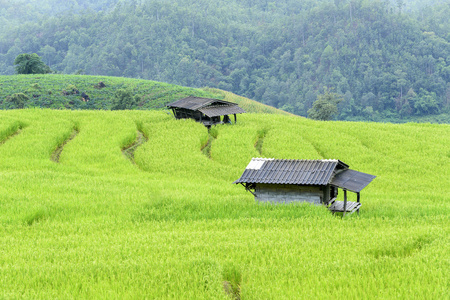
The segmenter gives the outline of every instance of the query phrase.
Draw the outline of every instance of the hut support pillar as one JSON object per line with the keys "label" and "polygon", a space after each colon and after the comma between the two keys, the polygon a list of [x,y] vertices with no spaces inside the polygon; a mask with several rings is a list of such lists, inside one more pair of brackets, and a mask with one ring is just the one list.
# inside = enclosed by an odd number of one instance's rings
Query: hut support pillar
{"label": "hut support pillar", "polygon": [[254,197],[257,198],[257,196],[255,192],[251,191],[251,189],[255,189],[257,187],[253,184],[251,184],[245,183],[247,184],[241,183],[242,187],[243,185],[245,189],[252,194],[253,194]]}
{"label": "hut support pillar", "polygon": [[329,203],[331,199],[330,198],[330,186],[328,185],[326,186],[325,186],[323,194],[324,194],[322,203],[328,204]]}
{"label": "hut support pillar", "polygon": [[234,119],[236,125],[237,119],[236,114],[234,114]]}
{"label": "hut support pillar", "polygon": [[344,189],[344,204],[343,213],[343,217],[344,217],[346,213],[347,203],[347,191],[348,190]]}
{"label": "hut support pillar", "polygon": [[[360,192],[357,192],[357,203],[360,203]],[[359,214],[359,207],[357,210],[357,214]]]}

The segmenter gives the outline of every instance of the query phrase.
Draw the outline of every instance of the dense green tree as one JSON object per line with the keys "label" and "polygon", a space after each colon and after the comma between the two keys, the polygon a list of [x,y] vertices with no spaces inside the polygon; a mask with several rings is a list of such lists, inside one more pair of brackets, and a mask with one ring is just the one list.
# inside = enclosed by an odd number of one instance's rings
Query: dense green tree
{"label": "dense green tree", "polygon": [[135,108],[140,100],[140,97],[137,95],[133,95],[133,90],[130,88],[124,88],[116,91],[115,96],[113,100],[113,104],[111,110],[127,110]]}
{"label": "dense green tree", "polygon": [[23,54],[19,54],[16,58],[14,62],[15,68],[17,74],[45,74],[51,72],[50,68],[48,67],[36,53],[29,54],[25,53]]}
{"label": "dense green tree", "polygon": [[20,108],[18,109],[24,108],[24,107],[26,103],[29,99],[29,97],[23,93],[16,93],[6,97],[6,102],[11,103],[12,108]]}
{"label": "dense green tree", "polygon": [[[318,95],[316,100],[313,104],[312,108],[308,110],[308,117],[313,119],[320,120],[331,120],[338,112],[338,104],[343,101],[343,96],[339,94],[335,93],[331,93],[328,89],[325,89],[323,94]],[[369,111],[372,111],[371,107]]]}
{"label": "dense green tree", "polygon": [[56,58],[56,56],[57,52],[55,48],[48,45],[47,45],[40,49],[40,50],[44,63],[45,63],[50,67],[53,62]]}

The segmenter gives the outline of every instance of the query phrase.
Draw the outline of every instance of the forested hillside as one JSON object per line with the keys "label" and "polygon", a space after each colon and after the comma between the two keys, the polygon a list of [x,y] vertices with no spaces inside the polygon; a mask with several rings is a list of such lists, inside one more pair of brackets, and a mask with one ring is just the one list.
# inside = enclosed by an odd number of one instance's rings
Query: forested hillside
{"label": "forested hillside", "polygon": [[0,32],[0,74],[14,74],[14,58],[21,53],[38,53],[54,71],[70,74],[75,73],[143,78],[194,87],[215,87],[239,94],[299,115],[305,115],[319,94],[327,87],[343,95],[344,101],[340,103],[338,119],[377,120],[409,119],[443,113],[448,116],[450,103],[450,5],[445,1],[372,1],[366,0],[304,1],[287,0],[270,2],[266,0],[228,1],[191,0],[143,1],[101,1],[96,4],[89,1],[71,1],[65,6],[53,0],[41,1],[40,9],[35,8],[38,1],[28,1],[26,5],[18,6],[7,0],[1,0],[0,23],[3,28]]}

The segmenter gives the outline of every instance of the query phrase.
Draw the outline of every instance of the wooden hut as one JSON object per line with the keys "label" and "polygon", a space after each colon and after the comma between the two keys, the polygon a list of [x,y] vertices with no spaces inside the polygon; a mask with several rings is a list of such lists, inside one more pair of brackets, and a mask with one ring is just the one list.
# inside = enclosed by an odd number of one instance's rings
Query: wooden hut
{"label": "wooden hut", "polygon": [[[255,196],[255,200],[262,202],[282,203],[303,202],[307,202],[318,205],[326,205],[330,211],[335,212],[349,213],[358,212],[361,206],[360,199],[360,191],[370,183],[376,176],[349,169],[348,165],[339,160],[296,160],[253,158],[250,162],[240,178],[233,183],[242,185]],[[351,191],[357,194],[357,202],[347,201],[347,191]],[[344,191],[344,201],[336,201],[339,187]]]}
{"label": "wooden hut", "polygon": [[190,118],[202,123],[208,127],[215,124],[222,123],[231,123],[230,115],[234,115],[234,121],[236,124],[236,115],[246,112],[235,103],[229,102],[223,100],[206,98],[192,97],[187,97],[166,105],[171,109],[176,119]]}

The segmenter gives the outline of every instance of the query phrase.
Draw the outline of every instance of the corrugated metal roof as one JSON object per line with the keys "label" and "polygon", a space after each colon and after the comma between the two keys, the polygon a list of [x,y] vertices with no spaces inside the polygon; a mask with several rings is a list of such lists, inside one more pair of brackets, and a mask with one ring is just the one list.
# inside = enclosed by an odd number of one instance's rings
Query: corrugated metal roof
{"label": "corrugated metal roof", "polygon": [[376,176],[360,172],[353,170],[349,169],[341,172],[335,175],[331,182],[331,184],[340,188],[349,190],[355,192],[359,192],[369,184]]}
{"label": "corrugated metal roof", "polygon": [[235,104],[233,105],[219,105],[209,106],[202,108],[198,109],[199,111],[203,113],[209,117],[213,117],[218,116],[236,114],[245,113],[245,111],[237,105]]}
{"label": "corrugated metal roof", "polygon": [[233,183],[256,183],[279,184],[310,185],[327,185],[330,181],[335,172],[336,169],[347,169],[348,165],[338,160],[294,160],[272,159],[253,158],[240,178]]}
{"label": "corrugated metal roof", "polygon": [[235,103],[217,99],[206,98],[194,97],[187,97],[182,99],[181,99],[174,102],[166,105],[168,107],[175,107],[188,109],[193,110],[197,110],[200,108],[205,107],[209,105],[238,105]]}

